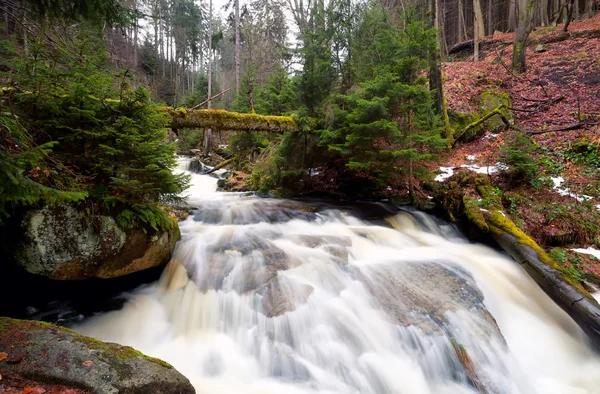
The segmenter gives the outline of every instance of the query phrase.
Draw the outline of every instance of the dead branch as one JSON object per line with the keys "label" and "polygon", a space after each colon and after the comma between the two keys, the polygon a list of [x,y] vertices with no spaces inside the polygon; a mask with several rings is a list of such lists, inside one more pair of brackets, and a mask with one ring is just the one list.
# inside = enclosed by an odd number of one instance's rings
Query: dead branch
{"label": "dead branch", "polygon": [[557,132],[570,131],[588,127],[588,126],[600,124],[600,122],[591,122],[585,121],[583,122],[579,122],[575,124],[559,128],[536,131],[524,130],[525,134],[536,135],[543,134],[553,132]]}
{"label": "dead branch", "polygon": [[218,98],[232,89],[230,88],[227,89],[215,95],[208,98],[202,102],[190,108],[192,110],[199,108],[208,103],[208,102]]}
{"label": "dead branch", "polygon": [[222,162],[218,164],[210,170],[204,173],[206,175],[210,174],[220,169],[233,162],[235,158],[236,157],[232,157],[232,158],[225,160]]}

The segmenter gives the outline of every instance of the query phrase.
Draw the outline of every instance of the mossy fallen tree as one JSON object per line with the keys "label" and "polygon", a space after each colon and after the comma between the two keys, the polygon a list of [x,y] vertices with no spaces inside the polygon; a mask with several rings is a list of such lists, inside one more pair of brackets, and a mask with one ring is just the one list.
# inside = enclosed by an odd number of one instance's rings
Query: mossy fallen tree
{"label": "mossy fallen tree", "polygon": [[288,116],[267,116],[255,114],[247,114],[215,109],[210,109],[188,110],[181,108],[166,108],[167,111],[171,117],[171,125],[172,129],[196,128],[210,128],[216,130],[249,131],[258,131],[282,133],[286,132],[297,131],[298,127],[294,119]]}
{"label": "mossy fallen tree", "polygon": [[480,174],[458,173],[444,182],[444,190],[438,195],[438,199],[451,218],[455,218],[462,214],[468,218],[469,222],[482,232],[490,235],[502,249],[524,268],[529,275],[551,299],[573,319],[588,336],[597,349],[600,349],[600,306],[587,290],[574,278],[568,275],[560,264],[554,260],[530,237],[517,226],[512,221],[503,211],[501,201],[493,192],[488,180]]}

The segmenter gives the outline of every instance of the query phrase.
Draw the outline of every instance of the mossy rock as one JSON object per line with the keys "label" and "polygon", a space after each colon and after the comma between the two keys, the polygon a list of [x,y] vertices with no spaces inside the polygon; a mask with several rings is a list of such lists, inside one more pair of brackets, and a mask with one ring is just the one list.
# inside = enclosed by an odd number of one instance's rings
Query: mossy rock
{"label": "mossy rock", "polygon": [[[511,122],[514,120],[513,112],[508,109],[512,107],[512,101],[507,93],[503,92],[498,92],[487,90],[482,92],[481,96],[482,100],[481,111],[482,117],[487,115],[502,105],[504,106],[500,111],[504,117],[506,119]],[[500,116],[496,115],[485,121],[484,124],[486,129],[493,133],[498,133],[502,131],[506,128],[506,124],[503,121]]]}
{"label": "mossy rock", "polygon": [[472,141],[483,134],[485,130],[483,126],[481,125],[473,128],[468,131],[463,133],[466,127],[473,123],[478,121],[481,117],[477,112],[473,113],[462,113],[453,111],[449,111],[448,114],[451,126],[454,131],[454,137],[458,140],[466,142]]}
{"label": "mossy rock", "polygon": [[187,379],[166,362],[145,355],[130,347],[100,341],[80,334],[72,330],[43,322],[0,318],[0,353],[6,353],[7,357],[0,361],[0,370],[4,379],[18,380],[19,378],[43,384],[58,384],[71,388],[102,394],[135,394],[157,393],[155,394],[195,393],[194,388]]}
{"label": "mossy rock", "polygon": [[15,262],[29,273],[40,275],[59,280],[78,280],[96,277],[101,278],[112,278],[126,275],[146,269],[166,264],[170,259],[176,243],[180,236],[176,222],[168,232],[145,233],[139,229],[128,231],[120,228],[113,217],[104,215],[90,217],[76,205],[62,204],[28,211],[21,222],[22,240],[14,255]]}

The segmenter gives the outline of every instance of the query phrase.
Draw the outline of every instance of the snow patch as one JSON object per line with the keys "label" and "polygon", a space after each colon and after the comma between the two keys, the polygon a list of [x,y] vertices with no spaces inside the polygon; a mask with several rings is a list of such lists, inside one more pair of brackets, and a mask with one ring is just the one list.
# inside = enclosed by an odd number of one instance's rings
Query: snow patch
{"label": "snow patch", "polygon": [[571,249],[571,250],[576,252],[579,253],[591,255],[595,257],[600,260],[600,250],[597,250],[591,247],[586,248],[588,249]]}
{"label": "snow patch", "polygon": [[454,174],[454,168],[452,167],[440,167],[441,174],[437,175],[434,180],[438,182],[442,182],[446,179],[450,177]]}
{"label": "snow patch", "polygon": [[501,163],[496,163],[495,165],[491,166],[489,166],[481,167],[477,165],[461,165],[462,168],[466,168],[477,173],[484,174],[493,174],[493,173],[505,170],[509,168],[505,165]]}
{"label": "snow patch", "polygon": [[[554,185],[553,189],[559,194],[563,196],[567,196],[571,197],[575,199],[579,202],[584,202],[593,199],[593,196],[583,195],[579,195],[571,192],[570,188],[559,188],[565,182],[564,178],[560,177],[550,177]],[[600,209],[600,205],[598,205],[597,208]]]}
{"label": "snow patch", "polygon": [[[503,171],[509,168],[501,163],[496,163],[495,165],[482,167],[474,164],[466,165],[461,165],[460,168],[465,168],[471,171],[482,174],[486,174],[490,175],[499,171]],[[438,182],[442,182],[453,175],[455,167],[440,167],[441,174],[437,175],[434,180]]]}
{"label": "snow patch", "polygon": [[466,160],[473,161],[474,161],[478,158],[477,157],[476,155],[467,155],[465,156]]}

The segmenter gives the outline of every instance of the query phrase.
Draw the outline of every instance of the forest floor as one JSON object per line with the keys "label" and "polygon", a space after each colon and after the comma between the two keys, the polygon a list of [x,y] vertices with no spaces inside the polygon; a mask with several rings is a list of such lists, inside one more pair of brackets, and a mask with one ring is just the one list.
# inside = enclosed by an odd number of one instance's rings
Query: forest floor
{"label": "forest floor", "polygon": [[[468,114],[481,112],[484,91],[498,91],[508,94],[512,102],[515,126],[529,133],[534,142],[533,157],[537,160],[539,172],[538,179],[530,184],[510,186],[506,176],[494,166],[499,160],[500,148],[512,131],[505,131],[495,134],[486,130],[471,142],[457,142],[454,148],[442,157],[441,166],[446,167],[445,171],[469,171],[463,165],[484,173],[486,167],[491,169],[490,179],[502,197],[506,211],[514,221],[539,243],[548,249],[553,257],[567,268],[571,267],[575,276],[587,277],[591,274],[600,278],[600,251],[596,258],[590,254],[575,252],[575,248],[600,248],[600,15],[593,18],[571,24],[568,35],[562,34],[562,26],[539,28],[531,34],[527,54],[527,72],[516,76],[509,71],[514,33],[501,34],[486,38],[479,62],[473,62],[471,53],[464,54],[461,60],[444,63],[445,91],[449,112]],[[572,126],[573,130],[550,131]]]}

